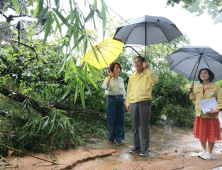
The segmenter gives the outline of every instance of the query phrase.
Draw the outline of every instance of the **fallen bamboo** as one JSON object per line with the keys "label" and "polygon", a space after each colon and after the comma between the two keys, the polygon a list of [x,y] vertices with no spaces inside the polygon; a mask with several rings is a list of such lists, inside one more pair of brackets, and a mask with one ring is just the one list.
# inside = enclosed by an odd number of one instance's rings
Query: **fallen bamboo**
{"label": "fallen bamboo", "polygon": [[47,139],[48,136],[39,135],[37,134],[33,134],[22,132],[13,131],[5,130],[0,130],[0,132],[7,132],[11,133],[9,132],[15,133],[26,134],[35,136],[46,137]]}
{"label": "fallen bamboo", "polygon": [[84,150],[89,151],[93,156],[93,153],[87,146],[82,143],[80,144],[86,149]]}
{"label": "fallen bamboo", "polygon": [[7,148],[21,153],[35,158],[38,159],[48,162],[52,163],[53,164],[59,165],[59,164],[54,162],[43,159],[35,156],[33,156],[29,154],[23,152],[10,147],[2,144],[0,144],[2,146]]}

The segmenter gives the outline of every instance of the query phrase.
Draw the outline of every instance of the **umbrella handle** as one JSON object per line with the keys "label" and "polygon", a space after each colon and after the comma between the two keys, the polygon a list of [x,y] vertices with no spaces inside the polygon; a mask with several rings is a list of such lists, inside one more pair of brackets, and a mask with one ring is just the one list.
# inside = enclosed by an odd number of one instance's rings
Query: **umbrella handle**
{"label": "umbrella handle", "polygon": [[192,88],[190,88],[189,95],[192,91]]}

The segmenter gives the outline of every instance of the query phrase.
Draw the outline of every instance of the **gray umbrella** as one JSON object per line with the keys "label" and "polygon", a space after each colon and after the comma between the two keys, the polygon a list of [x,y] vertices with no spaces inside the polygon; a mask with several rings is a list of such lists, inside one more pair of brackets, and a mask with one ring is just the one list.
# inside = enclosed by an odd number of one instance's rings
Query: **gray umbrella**
{"label": "gray umbrella", "polygon": [[198,81],[198,74],[199,70],[203,68],[207,68],[211,70],[214,73],[215,77],[214,82],[215,82],[222,79],[222,55],[221,55],[217,52],[208,46],[185,46],[171,54],[167,56],[167,59],[170,65],[171,70],[179,74],[189,80]]}
{"label": "gray umbrella", "polygon": [[129,19],[124,22],[118,27],[114,36],[114,39],[118,40],[124,43],[125,44],[134,44],[145,45],[145,56],[146,54],[146,46],[151,44],[164,43],[169,42],[177,37],[182,35],[182,34],[175,24],[168,19],[164,17],[152,16],[145,15],[137,18],[133,18]]}

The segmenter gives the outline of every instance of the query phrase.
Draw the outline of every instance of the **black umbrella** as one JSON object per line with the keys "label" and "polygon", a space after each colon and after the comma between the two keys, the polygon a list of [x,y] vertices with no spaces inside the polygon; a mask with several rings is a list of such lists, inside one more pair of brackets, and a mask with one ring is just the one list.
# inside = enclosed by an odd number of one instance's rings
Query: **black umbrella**
{"label": "black umbrella", "polygon": [[211,48],[207,46],[185,46],[171,54],[167,56],[167,59],[170,65],[171,70],[179,74],[189,80],[196,81],[198,81],[198,77],[197,73],[200,69],[204,68],[208,68],[209,69],[213,72],[215,76],[214,81],[215,82],[222,79],[222,55],[221,55],[217,52]]}
{"label": "black umbrella", "polygon": [[146,55],[146,46],[151,44],[164,43],[169,42],[182,34],[175,24],[168,19],[164,17],[152,16],[145,15],[137,18],[133,18],[129,19],[124,22],[118,27],[114,36],[114,39],[118,40],[124,43],[125,44],[134,44],[145,45],[145,57]]}

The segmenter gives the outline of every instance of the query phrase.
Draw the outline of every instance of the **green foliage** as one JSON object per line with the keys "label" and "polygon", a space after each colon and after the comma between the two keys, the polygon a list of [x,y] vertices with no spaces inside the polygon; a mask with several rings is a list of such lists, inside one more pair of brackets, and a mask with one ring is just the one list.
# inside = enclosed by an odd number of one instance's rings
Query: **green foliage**
{"label": "green foliage", "polygon": [[164,113],[166,115],[167,119],[172,120],[174,125],[179,126],[187,127],[188,128],[192,128],[194,123],[195,116],[194,107],[190,107],[190,105],[187,105],[187,109],[186,106],[181,106],[179,103],[178,105],[174,104],[168,104],[163,108],[162,113]]}
{"label": "green foliage", "polygon": [[[7,155],[8,157],[9,152],[8,148],[5,147],[0,145],[0,156],[6,157]],[[0,131],[0,144],[2,144],[6,142],[5,138],[7,137],[2,133]]]}
{"label": "green foliage", "polygon": [[31,119],[27,121],[25,125],[18,129],[18,131],[23,132],[28,132],[31,134],[47,135],[47,137],[38,136],[22,134],[17,135],[19,142],[23,143],[23,147],[26,149],[35,151],[36,150],[45,150],[46,147],[50,147],[51,149],[58,148],[67,148],[77,146],[80,141],[77,140],[73,125],[70,122],[69,118],[66,116],[62,114],[60,110],[53,109],[52,113],[48,116],[43,117],[39,115],[33,115],[36,117],[33,119]]}
{"label": "green foliage", "polygon": [[215,83],[218,84],[222,89],[222,80],[221,80],[217,82]]}
{"label": "green foliage", "polygon": [[[106,122],[101,122],[101,120],[97,119],[93,116],[86,114],[78,113],[80,114],[76,114],[74,118],[72,120],[75,127],[75,132],[79,134],[80,135],[82,139],[94,138],[94,137],[102,139],[107,139],[108,135],[107,124]],[[105,118],[105,114],[104,112],[104,116]]]}
{"label": "green foliage", "polygon": [[184,8],[190,12],[192,13],[196,13],[196,16],[200,16],[201,15],[206,11],[211,16],[214,21],[215,24],[222,23],[222,0],[216,0],[212,1],[206,0],[167,0],[167,5],[171,5],[172,7],[176,4],[179,4],[181,1],[183,4],[183,8]]}
{"label": "green foliage", "polygon": [[[0,101],[0,108],[3,114],[0,118],[1,129],[16,131],[25,133],[26,134],[14,133],[8,135],[0,133],[0,142],[17,149],[25,150],[42,151],[50,149],[59,148],[77,147],[82,141],[81,137],[85,139],[91,137],[92,135],[107,138],[106,112],[106,99],[107,97],[101,87],[103,81],[108,74],[107,69],[98,70],[84,62],[80,67],[75,64],[78,57],[83,56],[88,46],[92,45],[97,37],[96,33],[86,29],[86,22],[93,21],[95,29],[97,29],[96,16],[103,20],[103,35],[105,35],[107,8],[103,0],[101,1],[101,12],[97,7],[97,0],[92,4],[86,3],[89,8],[85,16],[78,3],[73,3],[69,1],[70,12],[64,13],[61,5],[62,1],[56,1],[56,5],[53,9],[47,0],[39,1],[29,0],[30,9],[24,9],[19,0],[14,0],[14,8],[17,8],[16,1],[19,7],[19,12],[26,10],[33,10],[33,17],[38,17],[37,25],[46,18],[46,22],[43,39],[37,36],[37,31],[30,26],[25,26],[28,42],[25,46],[12,40],[17,39],[18,33],[15,29],[11,38],[3,34],[1,41],[5,45],[0,47],[0,61],[1,87],[6,86],[14,91],[8,96],[1,96]],[[151,120],[153,124],[164,115],[176,122],[188,127],[191,123],[178,113],[184,113],[192,108],[193,105],[187,97],[185,90],[186,80],[180,76],[171,72],[165,57],[179,48],[177,44],[189,44],[188,37],[180,37],[169,44],[162,44],[152,45],[147,47],[148,54],[147,59],[149,65],[160,77],[160,82],[153,87],[153,111],[151,115]],[[127,89],[128,78],[134,71],[134,57],[137,55],[133,52],[129,54],[124,50],[117,60],[123,66],[120,75],[124,80],[125,86]],[[28,97],[34,99],[40,108],[46,108],[50,111],[45,115],[31,107],[33,106]],[[23,103],[16,102],[8,98],[14,95],[13,93],[19,93],[27,98]],[[89,114],[75,112],[77,107],[97,112],[98,119]],[[113,29],[116,23],[114,17],[109,24],[108,35],[112,37]],[[130,129],[131,125],[129,114],[126,113],[125,127]],[[180,87],[183,92],[173,91],[166,97],[165,94],[176,87]],[[53,24],[57,27],[53,35],[50,35],[50,28]],[[174,117],[170,110],[174,112],[176,116]],[[52,41],[47,40],[51,36]],[[90,72],[86,71],[88,66]],[[65,29],[65,34],[61,33]],[[163,82],[161,79],[164,75]]]}

